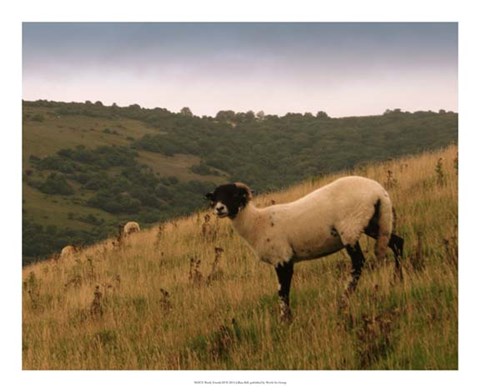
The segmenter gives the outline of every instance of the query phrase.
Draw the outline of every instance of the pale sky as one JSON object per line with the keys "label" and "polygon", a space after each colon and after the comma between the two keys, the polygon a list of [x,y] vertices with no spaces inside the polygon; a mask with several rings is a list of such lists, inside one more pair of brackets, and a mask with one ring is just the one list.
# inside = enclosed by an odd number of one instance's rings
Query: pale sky
{"label": "pale sky", "polygon": [[220,110],[249,111],[283,115],[288,112],[316,112],[322,110],[334,117],[381,114],[387,109],[399,108],[406,111],[446,109],[458,112],[458,23],[23,23],[23,100],[43,99],[69,102],[100,101],[107,105],[114,103],[120,106],[136,104],[146,108],[160,107],[176,112],[187,105],[195,115],[214,115]]}

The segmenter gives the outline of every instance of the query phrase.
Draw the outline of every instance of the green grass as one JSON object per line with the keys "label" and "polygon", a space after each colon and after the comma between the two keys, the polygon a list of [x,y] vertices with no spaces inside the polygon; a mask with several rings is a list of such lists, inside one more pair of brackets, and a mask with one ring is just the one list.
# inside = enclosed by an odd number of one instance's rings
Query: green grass
{"label": "green grass", "polygon": [[[120,247],[113,247],[109,241],[92,246],[67,259],[28,266],[23,271],[23,369],[232,369],[272,370],[363,369],[380,370],[401,369],[458,369],[458,287],[456,241],[457,210],[456,148],[451,147],[437,152],[366,167],[363,174],[385,183],[388,169],[394,172],[397,182],[389,191],[397,210],[398,231],[406,240],[403,283],[394,281],[392,256],[385,264],[374,263],[372,240],[362,240],[368,262],[358,286],[346,309],[339,308],[339,301],[349,275],[350,264],[346,253],[340,252],[318,261],[299,263],[295,268],[291,298],[294,320],[289,326],[280,322],[276,292],[277,284],[273,268],[257,261],[251,251],[232,229],[229,221],[212,219],[208,224],[216,237],[203,237],[204,211],[190,217],[170,222],[158,229],[145,230],[131,237]],[[280,193],[256,196],[255,203],[266,206],[272,198],[278,203],[295,199],[345,172],[301,184]],[[446,177],[445,184],[437,184],[435,168],[439,157],[444,158]],[[215,274],[212,274],[216,246],[223,248]],[[418,232],[422,232],[422,247],[418,246]],[[190,260],[201,260],[195,267]]]}
{"label": "green grass", "polygon": [[[24,170],[30,168],[28,160],[31,155],[42,157],[55,154],[59,149],[70,148],[77,145],[83,145],[88,148],[93,148],[104,145],[128,145],[132,142],[127,137],[136,139],[146,134],[157,132],[147,126],[143,122],[130,119],[123,119],[119,120],[76,115],[59,116],[45,108],[37,107],[29,107],[24,114],[31,116],[23,122],[23,162]],[[36,115],[43,115],[43,121],[37,121],[31,120]],[[114,131],[118,134],[112,133]]]}
{"label": "green grass", "polygon": [[142,164],[146,164],[153,169],[154,172],[161,177],[175,176],[181,181],[187,181],[194,180],[218,182],[224,180],[224,177],[209,175],[199,175],[191,172],[190,167],[200,163],[201,159],[197,156],[184,154],[177,154],[173,156],[165,156],[161,154],[142,150],[139,154],[138,162]]}

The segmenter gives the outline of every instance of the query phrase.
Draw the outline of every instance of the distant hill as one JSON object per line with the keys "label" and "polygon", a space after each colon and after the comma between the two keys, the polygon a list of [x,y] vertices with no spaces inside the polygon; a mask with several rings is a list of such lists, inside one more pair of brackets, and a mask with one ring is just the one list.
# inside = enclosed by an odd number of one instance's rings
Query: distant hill
{"label": "distant hill", "polygon": [[137,105],[127,107],[105,106],[101,102],[69,103],[42,101],[31,102],[23,101],[23,264],[29,263],[58,251],[66,244],[89,244],[115,234],[118,226],[128,220],[137,220],[143,226],[189,214],[204,205],[202,195],[214,185],[226,181],[244,181],[260,192],[277,190],[302,180],[314,178],[334,171],[350,169],[368,162],[385,160],[408,154],[441,148],[457,141],[458,115],[449,111],[405,113],[399,110],[388,110],[381,116],[330,118],[325,112],[299,114],[292,113],[282,116],[221,111],[214,117],[195,117],[187,107],[176,114],[160,108],[144,109]]}

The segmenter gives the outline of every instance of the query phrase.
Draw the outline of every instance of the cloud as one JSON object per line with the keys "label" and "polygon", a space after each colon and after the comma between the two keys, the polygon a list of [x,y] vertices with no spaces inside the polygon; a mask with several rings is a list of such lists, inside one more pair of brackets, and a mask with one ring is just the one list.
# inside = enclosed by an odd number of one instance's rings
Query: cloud
{"label": "cloud", "polygon": [[448,110],[456,110],[457,56],[457,25],[453,23],[216,23],[34,23],[24,25],[24,99],[81,100],[101,100],[105,103],[130,104],[136,103],[148,107],[163,107],[175,111],[187,105],[197,114],[213,114],[222,109],[244,111],[249,109],[281,114],[290,111],[302,112],[328,109],[330,115],[369,114],[381,112],[392,105],[402,108],[432,109],[440,106]]}

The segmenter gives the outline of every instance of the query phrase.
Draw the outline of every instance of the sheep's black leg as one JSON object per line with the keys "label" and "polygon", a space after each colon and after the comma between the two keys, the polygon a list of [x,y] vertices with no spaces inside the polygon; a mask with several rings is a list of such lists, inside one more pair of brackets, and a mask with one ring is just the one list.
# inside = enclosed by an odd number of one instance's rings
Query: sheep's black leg
{"label": "sheep's black leg", "polygon": [[359,280],[361,274],[365,259],[358,241],[353,246],[349,245],[346,246],[346,250],[352,261],[351,279],[348,285],[345,294],[346,298],[355,290]]}
{"label": "sheep's black leg", "polygon": [[[403,257],[404,238],[392,233],[389,240],[388,247],[392,250],[394,254],[395,264],[395,278],[398,278],[401,282],[403,279],[403,274],[401,265],[401,261]],[[378,237],[378,226],[375,221],[372,220],[366,228],[364,233],[375,239],[379,238]]]}
{"label": "sheep's black leg", "polygon": [[395,277],[402,281],[403,277],[402,268],[400,262],[403,257],[403,248],[404,242],[403,238],[396,235],[392,233],[389,241],[388,245],[392,250],[394,254],[395,262]]}
{"label": "sheep's black leg", "polygon": [[293,262],[286,262],[281,264],[277,264],[275,268],[279,284],[279,288],[278,293],[280,300],[280,309],[281,313],[280,316],[282,321],[286,322],[290,322],[292,318],[289,301],[289,297],[291,282],[293,274]]}

